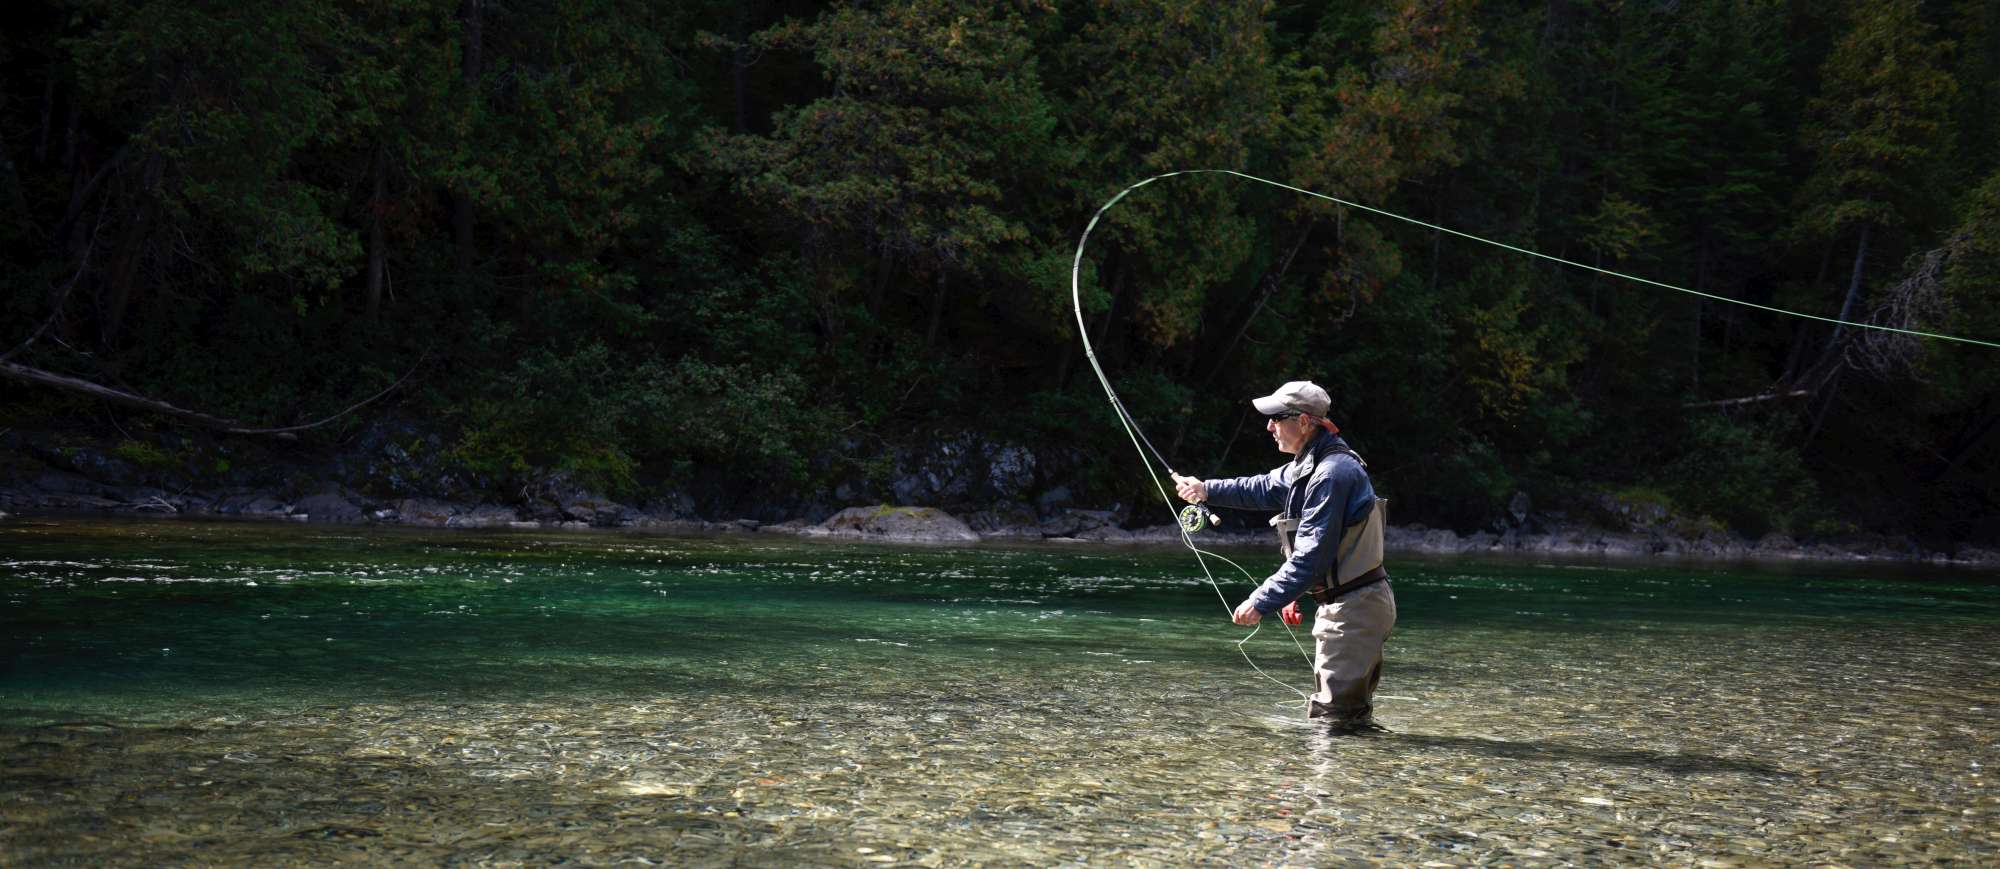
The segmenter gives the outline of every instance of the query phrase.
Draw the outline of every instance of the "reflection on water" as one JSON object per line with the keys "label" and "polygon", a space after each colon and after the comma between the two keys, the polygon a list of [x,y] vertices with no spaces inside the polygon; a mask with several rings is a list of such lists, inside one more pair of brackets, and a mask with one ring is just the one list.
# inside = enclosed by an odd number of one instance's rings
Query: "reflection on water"
{"label": "reflection on water", "polygon": [[[789,865],[1107,862],[1325,865],[1342,862],[1886,862],[1996,859],[1990,712],[2000,701],[2000,588],[1990,578],[1948,574],[1903,578],[1819,569],[1782,574],[1625,565],[1399,561],[1395,573],[1401,616],[1378,709],[1387,734],[1335,738],[1303,722],[1297,696],[1256,677],[1233,649],[1240,636],[1189,557],[1169,551],[839,546],[755,537],[685,540],[632,536],[432,533],[223,524],[19,522],[1,525],[0,848],[8,863],[553,862]],[[1269,626],[1248,645],[1259,666],[1304,686],[1310,678],[1293,642]]]}

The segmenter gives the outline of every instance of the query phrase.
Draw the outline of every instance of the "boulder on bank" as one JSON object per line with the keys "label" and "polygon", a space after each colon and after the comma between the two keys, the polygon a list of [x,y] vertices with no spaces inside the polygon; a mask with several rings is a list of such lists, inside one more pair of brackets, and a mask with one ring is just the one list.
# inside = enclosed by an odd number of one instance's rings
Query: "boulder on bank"
{"label": "boulder on bank", "polygon": [[259,492],[250,492],[228,495],[222,498],[217,507],[217,512],[224,515],[241,516],[251,518],[284,518],[292,512],[290,506],[274,496]]}
{"label": "boulder on bank", "polygon": [[821,523],[802,530],[808,536],[861,538],[904,541],[967,542],[980,540],[980,536],[962,521],[944,511],[933,508],[882,505],[871,507],[853,507],[843,510]]}
{"label": "boulder on bank", "polygon": [[487,504],[475,507],[461,514],[450,516],[445,523],[450,527],[479,528],[499,528],[510,527],[521,518],[513,508]]}
{"label": "boulder on bank", "polygon": [[594,493],[581,490],[565,493],[558,503],[561,515],[566,521],[583,523],[587,526],[610,526],[629,523],[635,519],[637,513],[631,508]]}
{"label": "boulder on bank", "polygon": [[965,518],[967,526],[984,539],[1001,538],[1040,540],[1044,535],[1039,527],[1040,520],[1033,508],[1021,503],[1002,502],[990,508],[972,513]]}
{"label": "boulder on bank", "polygon": [[448,525],[453,517],[466,511],[463,506],[433,499],[409,498],[398,502],[396,508],[398,520],[406,524],[422,526],[442,527]]}
{"label": "boulder on bank", "polygon": [[366,521],[367,517],[362,508],[338,492],[329,491],[300,499],[293,507],[293,513],[315,523],[354,523]]}

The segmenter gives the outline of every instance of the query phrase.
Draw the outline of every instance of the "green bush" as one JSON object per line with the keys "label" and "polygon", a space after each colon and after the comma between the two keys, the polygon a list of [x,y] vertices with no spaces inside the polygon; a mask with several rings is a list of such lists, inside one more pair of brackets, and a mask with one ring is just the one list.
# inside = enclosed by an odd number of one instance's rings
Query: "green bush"
{"label": "green bush", "polygon": [[649,465],[665,469],[687,462],[721,462],[741,467],[745,478],[782,483],[800,478],[814,429],[784,421],[798,416],[804,400],[804,385],[794,375],[756,372],[746,365],[717,365],[686,357],[673,361],[620,358],[598,341],[564,352],[544,350],[523,358],[461,407],[465,426],[451,453],[457,460],[493,479],[503,490],[516,490],[537,474],[560,471],[587,488],[618,495],[632,494],[639,487],[642,468]]}
{"label": "green bush", "polygon": [[1795,451],[1779,440],[1783,432],[1771,424],[1715,416],[1690,419],[1682,456],[1670,463],[1656,483],[1685,511],[1710,517],[1740,531],[1756,536],[1773,530],[1789,532],[1810,527],[1820,510],[1819,489]]}

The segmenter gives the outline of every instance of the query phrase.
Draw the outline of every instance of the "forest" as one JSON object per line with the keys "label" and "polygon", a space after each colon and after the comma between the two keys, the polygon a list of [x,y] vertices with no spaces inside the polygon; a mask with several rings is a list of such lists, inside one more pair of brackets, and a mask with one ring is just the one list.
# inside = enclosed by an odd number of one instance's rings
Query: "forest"
{"label": "forest", "polygon": [[[1740,535],[1898,534],[1934,547],[2000,537],[2000,349],[1828,322],[1832,319],[2000,342],[2000,5],[1986,0],[1740,0],[1195,2],[1191,0],[841,3],[611,0],[42,0],[17,4],[0,51],[0,429],[113,437],[137,452],[235,439],[332,456],[368,427],[399,420],[470,488],[505,496],[557,475],[624,499],[690,487],[745,502],[875,503],[934,444],[1019,445],[1037,457],[1036,481],[1100,503],[1157,499],[1082,354],[1069,284],[1079,233],[1105,200],[1148,176],[1188,169],[1234,169],[1478,236],[1706,294],[1682,293],[1571,268],[1228,176],[1175,177],[1134,191],[1095,230],[1082,268],[1084,321],[1104,367],[1153,441],[1183,469],[1215,475],[1265,470],[1279,462],[1246,400],[1291,379],[1315,379],[1401,521],[1468,529],[1491,523],[1520,492],[1551,509],[1582,510],[1602,496],[1645,501]],[[283,441],[227,429],[288,428],[332,417]]]}

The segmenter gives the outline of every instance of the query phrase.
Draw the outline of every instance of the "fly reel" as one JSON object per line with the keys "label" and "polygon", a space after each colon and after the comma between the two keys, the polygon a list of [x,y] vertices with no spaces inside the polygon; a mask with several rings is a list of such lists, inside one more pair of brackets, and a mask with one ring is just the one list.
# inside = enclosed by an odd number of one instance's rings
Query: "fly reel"
{"label": "fly reel", "polygon": [[1184,533],[1193,534],[1221,525],[1221,518],[1212,512],[1205,504],[1193,503],[1183,508],[1178,515],[1179,524]]}

